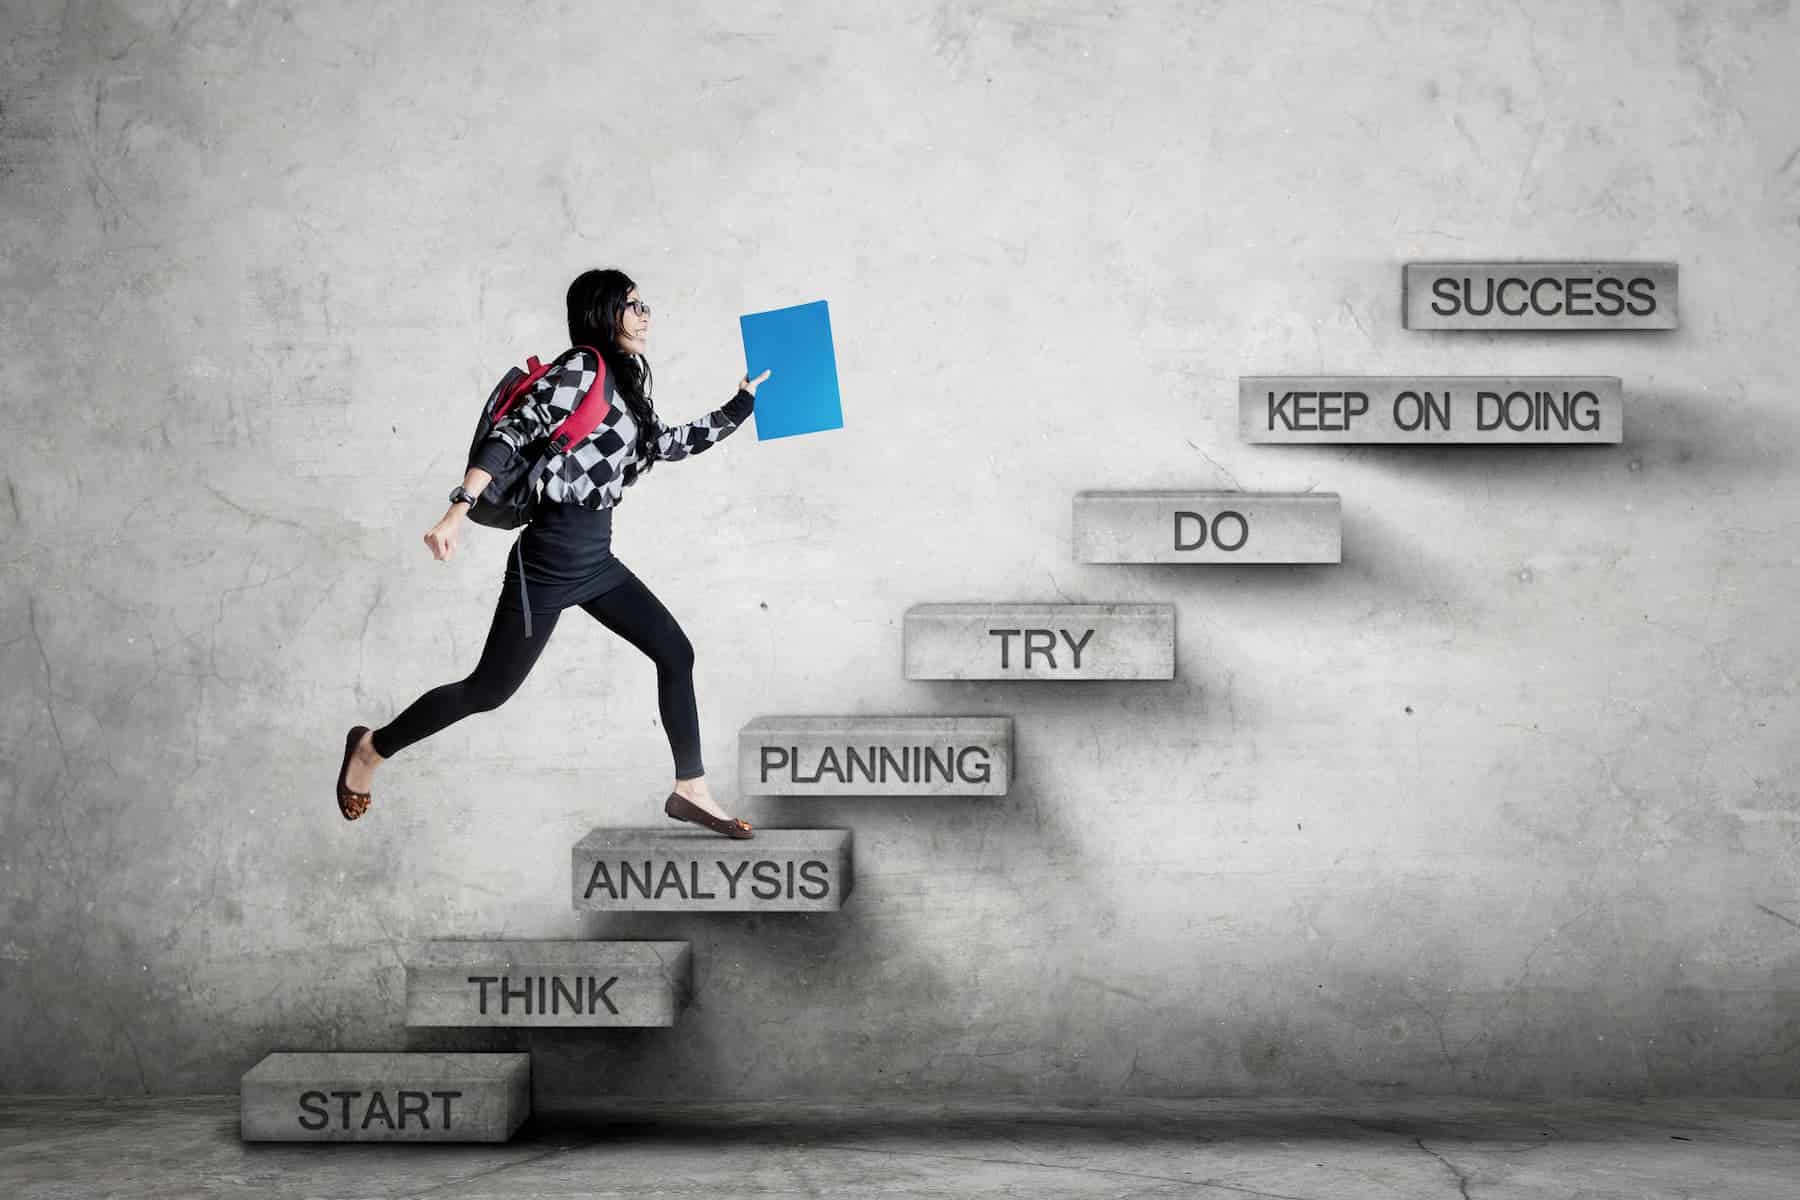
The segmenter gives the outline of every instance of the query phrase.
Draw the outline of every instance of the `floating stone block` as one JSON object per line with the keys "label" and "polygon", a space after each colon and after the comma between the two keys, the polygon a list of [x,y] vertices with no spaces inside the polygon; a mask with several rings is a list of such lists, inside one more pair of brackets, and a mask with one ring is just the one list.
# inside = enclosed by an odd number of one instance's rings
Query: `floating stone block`
{"label": "floating stone block", "polygon": [[753,839],[735,840],[700,829],[596,829],[575,846],[573,853],[573,903],[577,909],[612,911],[833,911],[840,908],[852,887],[852,837],[848,829],[757,829]]}
{"label": "floating stone block", "polygon": [[430,943],[406,965],[408,1027],[446,1026],[571,1027],[670,1026],[690,998],[692,953],[686,941],[442,941]]}
{"label": "floating stone block", "polygon": [[821,716],[766,716],[753,719],[739,731],[739,787],[748,794],[803,796],[879,795],[884,796],[1004,796],[1012,775],[1012,719],[1006,717],[896,716],[842,717]]}
{"label": "floating stone block", "polygon": [[1171,679],[1174,673],[1175,609],[1167,604],[920,604],[906,610],[903,627],[904,677],[913,680],[993,680],[1004,679],[1067,680]]}
{"label": "floating stone block", "polygon": [[1145,491],[1082,491],[1074,498],[1074,546],[1077,561],[1092,563],[1216,563],[1239,564],[1338,563],[1341,559],[1341,503],[1335,493],[1149,490]]}
{"label": "floating stone block", "polygon": [[1417,330],[1656,330],[1677,328],[1677,264],[1662,262],[1587,263],[1583,262],[1413,262],[1403,267],[1403,320],[1405,328]]}
{"label": "floating stone block", "polygon": [[244,1141],[391,1142],[506,1142],[530,1112],[530,1058],[525,1053],[271,1053],[242,1077],[240,1092],[240,1136]]}
{"label": "floating stone block", "polygon": [[1245,441],[1257,443],[1376,443],[1613,444],[1622,441],[1622,384],[1618,377],[1348,376],[1240,376],[1240,433]]}

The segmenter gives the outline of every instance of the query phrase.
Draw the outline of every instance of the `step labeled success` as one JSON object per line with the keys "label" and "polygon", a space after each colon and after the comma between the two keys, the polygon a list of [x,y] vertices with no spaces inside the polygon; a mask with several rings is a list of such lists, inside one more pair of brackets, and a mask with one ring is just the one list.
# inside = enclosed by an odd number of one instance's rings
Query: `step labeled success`
{"label": "step labeled success", "polygon": [[1677,264],[1665,262],[1621,263],[1561,262],[1416,262],[1403,265],[1403,325],[1412,330],[1661,330],[1677,328]]}
{"label": "step labeled success", "polygon": [[1615,444],[1622,441],[1622,385],[1619,377],[1351,376],[1240,376],[1240,436],[1252,443]]}

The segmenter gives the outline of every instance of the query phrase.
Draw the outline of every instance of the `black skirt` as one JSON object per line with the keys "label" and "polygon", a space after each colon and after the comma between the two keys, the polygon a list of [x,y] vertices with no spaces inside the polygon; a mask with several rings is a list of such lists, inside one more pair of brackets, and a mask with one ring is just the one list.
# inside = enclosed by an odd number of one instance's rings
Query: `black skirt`
{"label": "black skirt", "polygon": [[[611,551],[612,508],[590,509],[574,503],[541,502],[532,520],[519,534],[507,557],[500,606],[522,611],[521,591],[531,613],[549,613],[587,602],[632,578],[631,572]],[[523,589],[519,575],[521,562],[525,576]]]}

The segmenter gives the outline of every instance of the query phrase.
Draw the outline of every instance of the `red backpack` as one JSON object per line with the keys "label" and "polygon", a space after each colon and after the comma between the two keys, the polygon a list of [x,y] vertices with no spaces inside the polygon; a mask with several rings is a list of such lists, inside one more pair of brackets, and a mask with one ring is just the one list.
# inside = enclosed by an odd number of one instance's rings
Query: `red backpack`
{"label": "red backpack", "polygon": [[548,459],[569,449],[593,432],[612,408],[607,396],[611,388],[603,357],[592,347],[576,346],[544,365],[535,355],[528,358],[525,370],[513,365],[494,387],[482,409],[470,447],[468,463],[473,464],[478,448],[491,435],[495,427],[537,383],[581,349],[593,353],[599,365],[596,380],[571,413],[552,432],[547,441],[527,445],[501,466],[468,510],[467,517],[477,523],[500,529],[511,529],[529,523],[536,500],[533,483]]}

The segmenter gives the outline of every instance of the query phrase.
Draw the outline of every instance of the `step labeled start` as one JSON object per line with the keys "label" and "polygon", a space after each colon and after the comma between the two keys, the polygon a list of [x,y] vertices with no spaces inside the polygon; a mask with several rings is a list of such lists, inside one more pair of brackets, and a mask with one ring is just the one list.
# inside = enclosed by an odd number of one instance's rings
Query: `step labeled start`
{"label": "step labeled start", "polygon": [[506,1142],[530,1113],[530,1057],[523,1053],[282,1053],[270,1054],[242,1077],[240,1088],[240,1136],[244,1141],[403,1142]]}

